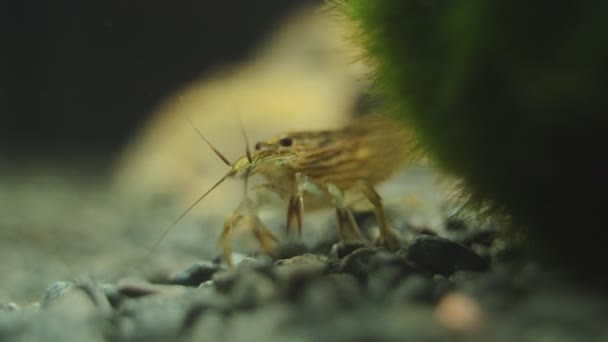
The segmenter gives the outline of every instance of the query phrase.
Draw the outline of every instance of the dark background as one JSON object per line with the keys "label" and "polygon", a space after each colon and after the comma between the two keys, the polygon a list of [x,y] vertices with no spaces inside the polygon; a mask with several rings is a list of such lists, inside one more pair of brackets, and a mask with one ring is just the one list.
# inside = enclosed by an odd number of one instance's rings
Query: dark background
{"label": "dark background", "polygon": [[182,85],[201,76],[215,66],[240,60],[262,39],[289,10],[301,5],[320,2],[311,0],[219,1],[186,0],[178,1],[154,0],[53,1],[38,0],[4,2],[0,9],[0,26],[3,37],[0,55],[0,152],[10,156],[94,153],[102,157],[114,155],[158,102]]}

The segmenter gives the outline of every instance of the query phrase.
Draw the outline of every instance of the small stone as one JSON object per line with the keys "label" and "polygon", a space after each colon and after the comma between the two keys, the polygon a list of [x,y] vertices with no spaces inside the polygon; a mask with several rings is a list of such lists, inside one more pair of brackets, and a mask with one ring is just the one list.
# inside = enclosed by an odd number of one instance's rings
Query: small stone
{"label": "small stone", "polygon": [[353,274],[356,278],[365,283],[372,273],[381,268],[394,268],[396,273],[400,274],[401,277],[411,273],[420,271],[419,267],[414,265],[403,257],[389,252],[383,248],[366,248],[359,248],[342,259],[338,268],[340,272],[345,272]]}
{"label": "small stone", "polygon": [[116,312],[114,323],[116,335],[110,340],[129,341],[170,341],[177,340],[178,335],[198,318],[197,310],[202,310],[205,304],[207,296],[200,291],[187,287],[183,287],[185,291],[182,295],[172,297],[160,296],[150,296],[127,299]]}
{"label": "small stone", "polygon": [[458,270],[485,271],[489,268],[489,262],[478,255],[464,245],[442,238],[436,236],[424,235],[418,235],[407,249],[406,254],[407,259],[432,272],[441,274],[447,276]]}
{"label": "small stone", "polygon": [[393,288],[399,284],[405,276],[398,268],[392,267],[383,267],[373,272],[370,276],[367,283],[367,289],[370,295],[373,300],[382,302],[386,301],[387,297]]}
{"label": "small stone", "polygon": [[135,298],[152,295],[162,295],[168,297],[180,295],[186,292],[186,287],[179,285],[172,285],[152,284],[144,281],[127,279],[123,279],[118,282],[117,289],[120,294],[130,298]]}
{"label": "small stone", "polygon": [[374,257],[378,251],[373,248],[361,248],[351,253],[341,260],[339,267],[339,271],[349,273],[353,275],[362,282],[366,282],[369,275],[377,266],[376,261]]}
{"label": "small stone", "polygon": [[406,260],[404,257],[393,254],[386,251],[381,250],[374,256],[377,266],[375,270],[373,270],[368,279],[368,289],[371,295],[377,300],[383,301],[387,299],[387,295],[407,277],[413,274],[424,272],[419,267]]}
{"label": "small stone", "polygon": [[366,246],[366,242],[355,240],[344,240],[332,245],[330,253],[330,257],[337,259],[341,259],[358,249]]}
{"label": "small stone", "polygon": [[449,330],[459,334],[469,335],[479,331],[482,327],[485,319],[484,313],[479,304],[474,299],[469,296],[459,292],[453,292],[443,297],[435,309],[435,316],[439,323]]}
{"label": "small stone", "polygon": [[319,269],[323,271],[328,271],[335,267],[335,266],[327,256],[320,254],[315,254],[307,253],[305,254],[296,256],[288,259],[284,259],[278,260],[273,264],[278,267],[302,267],[315,268]]}
{"label": "small stone", "polygon": [[276,277],[274,271],[271,273],[248,266],[248,267],[235,268],[218,272],[213,275],[213,285],[216,292],[228,296],[231,309],[249,309],[255,307],[259,304],[266,301],[274,296],[278,295],[279,291],[275,282]]}
{"label": "small stone", "polygon": [[434,298],[434,283],[431,277],[419,274],[413,274],[401,282],[392,293],[390,296],[390,302],[397,305],[408,302],[431,303]]}
{"label": "small stone", "polygon": [[278,290],[273,280],[258,272],[252,271],[244,271],[239,274],[230,290],[229,294],[232,304],[235,309],[251,309],[265,302],[274,297],[278,294]]}
{"label": "small stone", "polygon": [[213,274],[212,278],[213,284],[216,290],[217,290],[221,293],[228,293],[232,288],[237,278],[237,274],[236,270],[232,269],[218,272]]}
{"label": "small stone", "polygon": [[414,274],[421,273],[420,269],[401,258],[402,262],[398,263],[394,261],[383,265],[371,273],[367,282],[367,289],[370,295],[374,300],[381,301],[385,301],[390,298],[390,294],[403,282],[405,278],[409,277]]}
{"label": "small stone", "polygon": [[279,260],[275,262],[276,268],[276,275],[278,280],[282,295],[289,300],[295,300],[306,286],[314,279],[334,270],[336,266],[327,256],[319,254],[312,254],[308,253],[303,255],[292,257],[293,258]]}
{"label": "small stone", "polygon": [[169,284],[197,287],[202,283],[211,279],[214,273],[226,269],[226,267],[210,261],[205,260],[203,261],[198,261],[191,266],[184,270],[173,274],[169,276]]}
{"label": "small stone", "polygon": [[261,258],[250,258],[245,262],[240,263],[237,267],[216,272],[212,276],[212,283],[215,289],[221,293],[225,294],[231,291],[235,283],[242,277],[247,274],[258,273],[270,279],[276,279],[275,271],[272,265],[272,260],[268,258],[265,257]]}
{"label": "small stone", "polygon": [[332,317],[336,314],[355,307],[366,297],[362,294],[362,290],[358,280],[353,275],[346,273],[338,273],[330,275],[314,278],[303,290],[297,302],[312,314],[316,316],[321,315],[327,317]]}
{"label": "small stone", "polygon": [[377,253],[374,257],[377,264],[382,267],[395,267],[400,269],[400,271],[408,274],[412,272],[418,272],[422,271],[419,267],[409,261],[404,257],[387,251],[380,248]]}

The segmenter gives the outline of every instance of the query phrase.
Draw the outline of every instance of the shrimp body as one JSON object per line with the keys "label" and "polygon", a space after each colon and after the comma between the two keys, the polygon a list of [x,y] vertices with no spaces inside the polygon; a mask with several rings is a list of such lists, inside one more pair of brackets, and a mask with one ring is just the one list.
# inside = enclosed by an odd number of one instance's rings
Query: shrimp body
{"label": "shrimp body", "polygon": [[[251,174],[260,174],[279,189],[289,192],[297,188],[296,174],[302,175],[322,191],[326,191],[329,184],[333,184],[337,188],[344,192],[351,190],[356,183],[363,181],[370,185],[374,186],[388,178],[409,159],[409,155],[407,147],[412,137],[409,131],[399,123],[384,117],[372,116],[360,120],[340,130],[290,132],[257,143],[253,152],[251,165],[247,165],[245,156],[235,163],[240,168],[246,165],[251,168]],[[330,206],[329,196],[321,197],[317,196],[316,201],[307,202],[307,209]]]}
{"label": "shrimp body", "polygon": [[[354,192],[364,196],[372,204],[379,224],[381,239],[390,248],[397,248],[399,244],[396,237],[388,227],[380,197],[374,189],[375,185],[387,179],[409,159],[409,148],[412,137],[411,133],[400,123],[384,117],[372,116],[357,121],[339,130],[305,131],[287,133],[256,143],[255,150],[231,164],[231,170],[225,177],[241,176],[245,178],[257,174],[262,176],[269,182],[264,186],[288,201],[286,230],[290,232],[295,220],[299,233],[301,233],[304,202],[307,210],[335,207],[339,234],[342,239],[361,239],[360,232],[349,208],[345,194]],[[225,253],[226,259],[229,263],[230,253],[229,240],[233,226],[243,218],[247,216],[253,224],[253,232],[266,252],[271,252],[271,242],[277,240],[255,215],[250,213],[250,199],[246,198],[232,216],[226,221],[220,241]]]}

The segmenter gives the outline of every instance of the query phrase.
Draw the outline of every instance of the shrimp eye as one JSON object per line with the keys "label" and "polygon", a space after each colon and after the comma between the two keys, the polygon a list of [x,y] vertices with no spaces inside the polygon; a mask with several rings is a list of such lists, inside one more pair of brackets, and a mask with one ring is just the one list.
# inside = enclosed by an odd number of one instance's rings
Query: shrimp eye
{"label": "shrimp eye", "polygon": [[279,142],[281,146],[288,147],[292,145],[293,144],[293,140],[290,138],[282,138]]}
{"label": "shrimp eye", "polygon": [[254,147],[256,151],[257,150],[260,150],[262,146],[262,144],[263,143],[259,142],[257,143],[256,143]]}

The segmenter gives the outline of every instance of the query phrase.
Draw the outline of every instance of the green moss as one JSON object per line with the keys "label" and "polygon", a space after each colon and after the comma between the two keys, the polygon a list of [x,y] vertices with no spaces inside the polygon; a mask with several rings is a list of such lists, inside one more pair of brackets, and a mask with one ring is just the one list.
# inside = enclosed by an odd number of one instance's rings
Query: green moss
{"label": "green moss", "polygon": [[[478,207],[504,210],[513,216],[518,226],[529,227],[533,241],[542,251],[566,264],[573,262],[577,265],[608,256],[608,245],[603,233],[603,202],[608,190],[605,160],[607,122],[605,113],[608,103],[608,30],[604,16],[608,11],[608,3],[596,1],[568,1],[538,2],[503,0],[488,1],[392,0],[352,0],[345,9],[360,23],[362,33],[361,42],[377,66],[377,81],[380,91],[390,105],[388,110],[408,121],[416,128],[421,143],[442,167],[464,179],[464,183]],[[563,258],[568,250],[575,253]]]}

